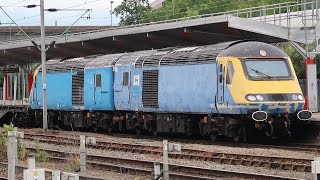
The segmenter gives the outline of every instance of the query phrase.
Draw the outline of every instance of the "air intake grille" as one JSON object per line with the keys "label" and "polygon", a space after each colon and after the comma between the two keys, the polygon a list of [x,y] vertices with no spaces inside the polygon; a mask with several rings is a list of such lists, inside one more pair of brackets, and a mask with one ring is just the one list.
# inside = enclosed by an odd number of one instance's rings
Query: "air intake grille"
{"label": "air intake grille", "polygon": [[286,97],[282,94],[272,94],[271,97],[273,101],[285,101],[286,99]]}
{"label": "air intake grille", "polygon": [[143,106],[146,108],[159,108],[158,101],[158,83],[159,71],[157,70],[146,70],[144,71],[143,72],[143,87],[142,98]]}
{"label": "air intake grille", "polygon": [[83,106],[84,104],[84,74],[83,72],[79,72],[76,74],[72,75],[72,104],[75,106]]}

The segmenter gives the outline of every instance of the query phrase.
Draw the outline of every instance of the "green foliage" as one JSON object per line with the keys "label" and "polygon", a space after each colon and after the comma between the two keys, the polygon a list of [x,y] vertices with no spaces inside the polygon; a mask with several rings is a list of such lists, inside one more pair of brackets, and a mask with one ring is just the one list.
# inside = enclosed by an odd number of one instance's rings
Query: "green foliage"
{"label": "green foliage", "polygon": [[14,124],[10,123],[10,125],[8,125],[4,124],[3,126],[4,130],[4,134],[7,136],[9,131],[14,131]]}
{"label": "green foliage", "polygon": [[35,141],[36,151],[35,157],[36,161],[41,162],[47,162],[49,160],[49,156],[47,152],[43,150],[41,150],[40,146],[40,142],[41,141],[37,140]]}
{"label": "green foliage", "polygon": [[35,155],[36,161],[41,162],[47,162],[49,159],[48,153],[46,151],[42,150],[37,150],[36,154]]}
{"label": "green foliage", "polygon": [[79,155],[74,155],[72,154],[68,157],[67,162],[69,170],[70,171],[74,172],[78,172],[80,168],[80,160]]}
{"label": "green foliage", "polygon": [[[12,123],[9,125],[4,124],[3,127],[3,131],[1,131],[0,136],[0,160],[3,161],[7,159],[7,150],[8,132],[10,131],[14,131],[14,126]],[[17,143],[18,147],[18,156],[20,160],[26,160],[28,155],[28,152],[24,144],[21,143],[19,139],[18,139]]]}
{"label": "green foliage", "polygon": [[18,141],[18,155],[19,159],[24,161],[25,160],[26,160],[28,156],[28,152],[25,145],[21,143]]}
{"label": "green foliage", "polygon": [[[144,22],[148,22],[152,20],[156,21],[160,21],[179,18],[188,17],[199,15],[209,14],[216,13],[221,13],[229,11],[234,11],[234,10],[260,6],[264,4],[274,4],[284,2],[288,2],[288,0],[266,0],[262,1],[250,0],[223,0],[225,1],[219,0],[196,0],[198,1],[190,0],[167,0],[162,8],[149,11],[144,13],[143,20]],[[274,13],[266,11],[267,14]],[[259,13],[261,12],[256,12]]]}
{"label": "green foliage", "polygon": [[1,133],[0,136],[0,161],[3,161],[7,159],[7,137],[3,135],[5,134]]}
{"label": "green foliage", "polygon": [[8,133],[10,131],[14,131],[14,126],[12,123],[9,125],[4,124],[3,127],[3,131],[1,131],[0,136],[0,160],[3,161],[7,159],[7,149]]}
{"label": "green foliage", "polygon": [[125,25],[136,24],[143,23],[142,18],[145,12],[149,11],[151,9],[149,5],[149,1],[147,0],[123,0],[121,4],[115,8],[113,14],[114,12],[116,16],[121,16],[120,25]]}
{"label": "green foliage", "polygon": [[[306,79],[305,70],[305,60],[292,46],[288,43],[281,43],[280,46],[280,48],[286,52],[288,54],[292,61],[295,71],[297,75],[298,79]],[[319,79],[320,75],[320,62],[318,61],[320,58],[319,54],[317,57],[316,55],[317,71],[317,76]],[[302,47],[304,47],[303,45]],[[312,50],[312,47],[311,48]]]}
{"label": "green foliage", "polygon": [[305,79],[305,61],[303,57],[288,43],[281,43],[280,48],[284,50],[289,56],[291,59],[296,72],[297,77],[300,79]]}

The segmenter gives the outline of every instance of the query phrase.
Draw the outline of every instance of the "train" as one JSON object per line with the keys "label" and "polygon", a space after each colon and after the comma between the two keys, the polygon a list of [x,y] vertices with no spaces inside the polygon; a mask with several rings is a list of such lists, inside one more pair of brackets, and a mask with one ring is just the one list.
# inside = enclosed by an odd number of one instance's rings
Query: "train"
{"label": "train", "polygon": [[[291,135],[291,124],[307,121],[312,117],[312,112],[303,109],[305,101],[299,83],[289,56],[276,46],[262,42],[254,41],[236,41],[203,46],[187,47],[172,47],[161,49],[74,58],[55,59],[47,61],[47,94],[48,124],[53,127],[80,129],[89,128],[95,131],[116,132],[131,132],[155,135],[159,133],[174,134],[181,134],[187,136],[201,136],[215,141],[222,136],[230,138],[236,142],[246,141],[250,133],[257,133],[267,137],[286,137]],[[35,124],[42,124],[43,93],[41,65],[34,71],[34,80],[30,96],[30,107],[34,112]]]}

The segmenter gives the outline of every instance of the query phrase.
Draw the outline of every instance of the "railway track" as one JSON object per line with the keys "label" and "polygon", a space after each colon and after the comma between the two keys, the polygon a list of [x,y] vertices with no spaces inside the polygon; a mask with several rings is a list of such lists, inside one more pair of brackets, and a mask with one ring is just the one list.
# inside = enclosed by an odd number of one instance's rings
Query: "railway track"
{"label": "railway track", "polygon": [[[241,154],[236,154],[220,152],[216,152],[204,151],[192,149],[182,148],[182,151],[179,153],[170,153],[168,157],[175,159],[183,159],[213,162],[222,164],[237,165],[247,166],[262,167],[273,169],[277,169],[294,171],[303,172],[311,172],[311,159],[286,158],[282,157],[272,156],[245,155]],[[150,145],[132,144],[119,143],[102,141],[98,141],[96,145],[89,145],[89,147],[102,150],[106,150],[126,152],[144,154],[149,154],[159,158],[163,157],[162,156],[162,147]],[[79,145],[79,139],[70,137],[54,135],[40,134],[25,133],[25,139],[34,140],[45,143],[61,145]]]}
{"label": "railway track", "polygon": [[[184,139],[179,139],[170,137],[166,138],[171,141],[184,143],[188,143],[206,145],[219,145],[231,147],[255,148],[276,149],[307,152],[318,153],[320,154],[320,145],[312,144],[299,143],[281,144],[272,145],[268,144],[252,143],[253,144],[247,143],[239,143],[219,142],[214,142],[206,140],[202,140]],[[112,134],[111,136],[119,137],[123,138],[144,139],[154,140],[157,141],[161,141],[163,138],[144,136],[140,135],[136,135],[130,134],[131,135],[125,134]]]}
{"label": "railway track", "polygon": [[[234,177],[248,179],[264,179],[287,180],[291,180],[295,179],[286,177],[254,173],[246,173],[234,171],[230,171],[217,169],[210,169],[179,165],[175,164],[169,164],[170,168],[170,179],[197,180],[208,180],[215,179],[221,177],[225,178],[228,177]],[[87,165],[97,170],[108,171],[116,171],[122,173],[137,175],[142,175],[147,176],[151,175],[152,168],[153,168],[154,161],[138,160],[108,156],[104,156],[88,154],[87,157]],[[49,158],[51,161],[60,162],[67,161],[68,157],[76,154],[73,153],[47,149],[42,149],[50,155]],[[32,152],[36,152],[38,150],[35,148],[28,148],[28,150]]]}

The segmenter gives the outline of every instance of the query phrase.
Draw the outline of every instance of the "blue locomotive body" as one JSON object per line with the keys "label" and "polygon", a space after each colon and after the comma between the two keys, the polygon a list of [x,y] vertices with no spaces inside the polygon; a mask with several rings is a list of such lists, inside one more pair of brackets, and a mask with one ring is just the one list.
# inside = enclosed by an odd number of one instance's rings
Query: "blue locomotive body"
{"label": "blue locomotive body", "polygon": [[[226,135],[236,140],[243,136],[244,129],[249,124],[263,124],[258,128],[272,126],[274,122],[289,128],[289,115],[291,119],[299,112],[299,118],[305,120],[309,118],[309,112],[301,111],[304,103],[299,85],[290,60],[285,53],[271,45],[257,42],[241,42],[239,43],[225,43],[200,47],[172,48],[88,57],[62,60],[53,60],[48,62],[47,86],[48,108],[50,118],[54,124],[66,125],[71,124],[75,127],[92,127],[113,130],[133,130],[137,131],[179,133],[208,135],[213,139],[218,135]],[[41,72],[39,67],[35,74],[35,79],[30,98],[31,107],[36,110],[36,117],[41,120],[42,99]],[[281,66],[288,69],[280,74],[272,71],[272,66]],[[273,88],[263,87],[264,84],[274,86]],[[268,72],[262,71],[269,66],[271,67]]]}
{"label": "blue locomotive body", "polygon": [[[65,110],[71,110],[73,109],[72,104],[72,89],[70,85],[72,82],[72,73],[68,72],[70,73],[64,72],[66,73],[60,73],[50,74],[52,73],[47,74],[47,82],[48,80],[47,87],[47,105],[48,109]],[[42,74],[38,73],[35,77],[34,87],[31,94],[30,95],[30,100],[31,108],[36,109],[42,109],[43,102],[42,83]],[[63,91],[60,90],[63,89]]]}

